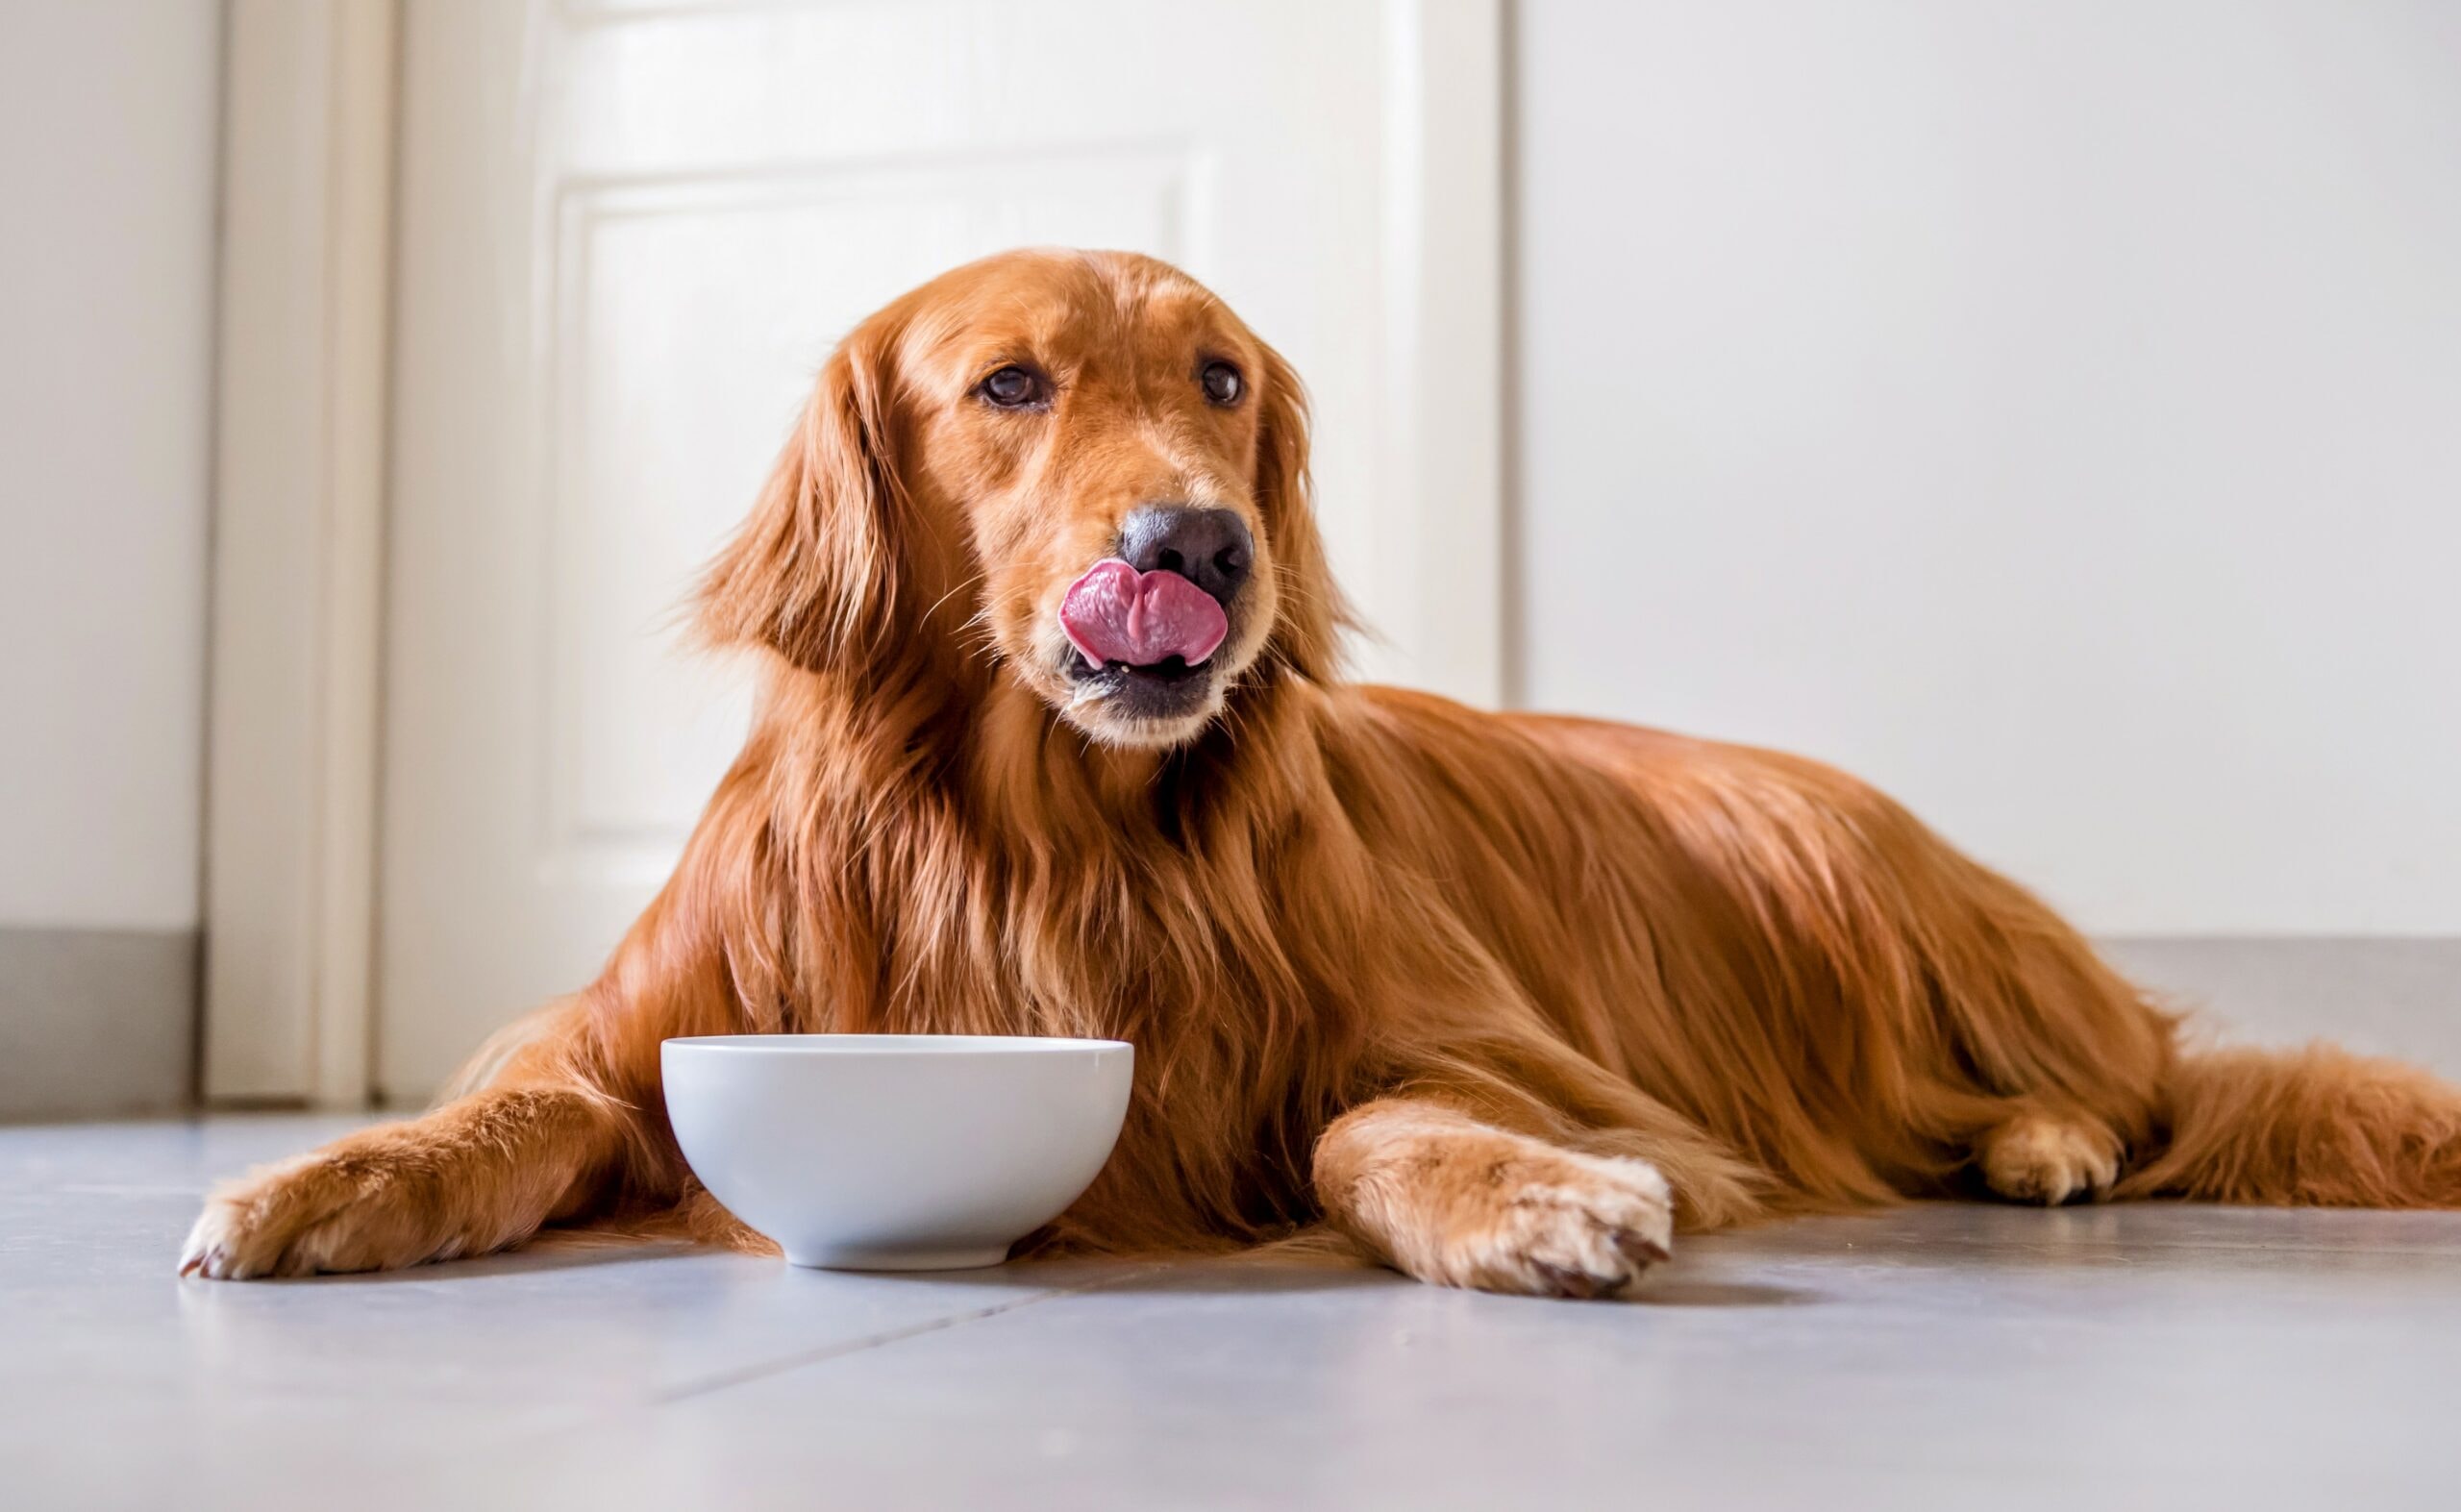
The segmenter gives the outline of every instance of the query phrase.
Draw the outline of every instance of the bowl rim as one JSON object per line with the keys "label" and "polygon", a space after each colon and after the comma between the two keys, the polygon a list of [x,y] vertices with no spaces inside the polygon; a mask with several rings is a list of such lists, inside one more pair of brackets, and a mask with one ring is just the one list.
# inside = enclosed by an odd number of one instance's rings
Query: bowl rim
{"label": "bowl rim", "polygon": [[764,1054],[864,1055],[941,1058],[969,1055],[989,1057],[1027,1053],[1041,1053],[1132,1051],[1132,1044],[1123,1040],[1056,1036],[871,1033],[758,1033],[670,1037],[661,1041],[661,1053],[668,1049]]}

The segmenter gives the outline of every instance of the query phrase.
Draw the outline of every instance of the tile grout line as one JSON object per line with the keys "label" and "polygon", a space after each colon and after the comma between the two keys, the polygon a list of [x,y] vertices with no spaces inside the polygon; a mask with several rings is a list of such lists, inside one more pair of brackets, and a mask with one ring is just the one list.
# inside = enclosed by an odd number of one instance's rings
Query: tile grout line
{"label": "tile grout line", "polygon": [[962,1326],[1007,1314],[1045,1301],[1089,1294],[1166,1271],[1173,1262],[1159,1262],[1128,1270],[1110,1277],[1036,1293],[1030,1296],[818,1348],[778,1359],[741,1367],[653,1393],[645,1399],[645,1405],[663,1406]]}

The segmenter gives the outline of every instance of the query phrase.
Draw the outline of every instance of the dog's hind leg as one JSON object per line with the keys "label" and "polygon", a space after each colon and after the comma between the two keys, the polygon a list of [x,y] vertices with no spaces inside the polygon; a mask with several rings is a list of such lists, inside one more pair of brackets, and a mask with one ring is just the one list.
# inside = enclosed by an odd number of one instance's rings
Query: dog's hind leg
{"label": "dog's hind leg", "polygon": [[2028,1103],[1984,1131],[1976,1142],[1975,1160],[1985,1183],[1993,1193],[2009,1201],[2050,1205],[2106,1197],[2117,1181],[2125,1153],[2120,1135],[2106,1123],[2076,1109]]}

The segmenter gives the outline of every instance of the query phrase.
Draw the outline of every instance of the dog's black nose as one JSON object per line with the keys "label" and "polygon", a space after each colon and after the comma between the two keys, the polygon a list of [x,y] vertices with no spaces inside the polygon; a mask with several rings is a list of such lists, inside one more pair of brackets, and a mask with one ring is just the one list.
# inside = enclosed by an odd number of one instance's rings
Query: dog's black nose
{"label": "dog's black nose", "polygon": [[1251,574],[1254,538],[1238,513],[1228,508],[1149,504],[1133,510],[1122,525],[1118,546],[1118,556],[1139,571],[1170,570],[1182,576],[1227,605]]}

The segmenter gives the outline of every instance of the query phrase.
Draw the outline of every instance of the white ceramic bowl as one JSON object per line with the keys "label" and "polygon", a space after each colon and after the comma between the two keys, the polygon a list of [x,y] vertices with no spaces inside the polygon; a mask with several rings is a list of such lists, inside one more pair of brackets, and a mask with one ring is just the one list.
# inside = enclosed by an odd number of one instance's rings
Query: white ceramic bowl
{"label": "white ceramic bowl", "polygon": [[1095,1178],[1116,1142],[1129,1102],[1133,1052],[1122,1041],[1032,1037],[814,1034],[668,1038],[661,1047],[664,1094],[673,1130],[695,1175],[734,1215],[779,1243],[789,1261],[800,1266],[873,1270],[952,1269],[1001,1264],[1010,1244],[1058,1215]]}

